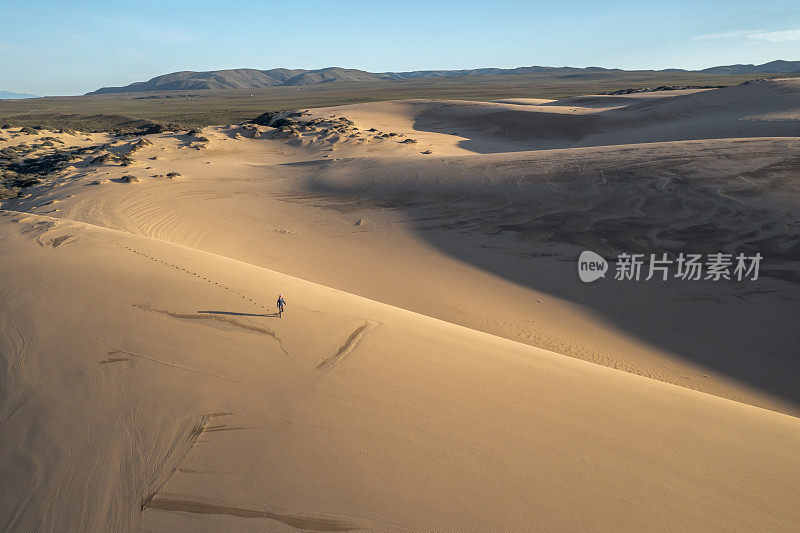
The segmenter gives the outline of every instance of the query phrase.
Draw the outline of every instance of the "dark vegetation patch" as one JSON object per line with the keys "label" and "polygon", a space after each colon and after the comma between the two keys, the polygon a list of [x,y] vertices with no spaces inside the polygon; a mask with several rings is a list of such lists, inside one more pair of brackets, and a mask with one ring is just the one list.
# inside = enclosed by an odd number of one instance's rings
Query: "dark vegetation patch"
{"label": "dark vegetation patch", "polygon": [[134,153],[142,149],[153,145],[152,141],[145,138],[141,138],[131,144],[129,153]]}
{"label": "dark vegetation patch", "polygon": [[177,98],[191,98],[197,95],[191,94],[155,94],[157,95],[142,96],[134,97],[133,100],[155,100]]}
{"label": "dark vegetation patch", "polygon": [[271,111],[263,113],[250,121],[251,123],[263,126],[271,126],[273,121],[282,112],[278,111]]}
{"label": "dark vegetation patch", "polygon": [[664,85],[652,88],[647,87],[637,88],[630,88],[620,89],[613,91],[598,93],[604,95],[623,95],[639,93],[677,90],[698,89],[712,89],[725,87],[725,85]]}
{"label": "dark vegetation patch", "polygon": [[103,165],[107,164],[111,162],[113,157],[110,153],[106,153],[96,157],[89,161],[89,165]]}
{"label": "dark vegetation patch", "polygon": [[72,163],[79,159],[73,151],[65,150],[55,150],[50,152],[35,154],[33,148],[26,143],[20,143],[19,145],[7,147],[0,151],[0,199],[16,198],[20,193],[21,189],[42,183],[45,178],[64,170]]}
{"label": "dark vegetation patch", "polygon": [[[345,138],[363,141],[368,139],[364,136],[368,133],[374,133],[371,138],[380,140],[395,138],[404,138],[405,134],[393,132],[383,132],[373,128],[362,132],[353,121],[344,116],[325,118],[320,117],[304,120],[300,118],[311,114],[307,111],[271,111],[263,113],[242,126],[243,129],[253,131],[252,137],[257,138],[261,136],[261,132],[257,130],[257,125],[271,127],[277,129],[271,134],[273,138],[295,139],[295,141],[301,138],[304,133],[316,134],[313,140],[333,143]],[[417,140],[407,138],[398,142],[404,144],[416,144]]]}
{"label": "dark vegetation patch", "polygon": [[[98,114],[64,113],[55,112],[51,113],[33,113],[5,118],[9,123],[3,126],[3,129],[10,129],[12,120],[17,127],[22,126],[22,133],[35,134],[41,133],[39,129],[46,129],[77,136],[81,132],[101,132],[114,133],[118,135],[137,135],[187,129],[184,125],[174,121],[157,121],[118,114]],[[0,113],[3,109],[0,105]]]}

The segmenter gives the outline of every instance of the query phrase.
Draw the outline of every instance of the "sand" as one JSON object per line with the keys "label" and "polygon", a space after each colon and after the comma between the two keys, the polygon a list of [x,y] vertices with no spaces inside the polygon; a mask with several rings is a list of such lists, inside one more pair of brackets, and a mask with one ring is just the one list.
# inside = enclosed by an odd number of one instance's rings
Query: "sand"
{"label": "sand", "polygon": [[[800,114],[800,89],[794,81],[778,81],[717,90],[575,98],[568,101],[468,102],[401,101],[309,110],[296,120],[320,119],[317,129],[278,134],[270,127],[212,126],[193,136],[169,133],[145,136],[152,144],[128,152],[138,138],[117,140],[99,133],[75,138],[117,156],[129,154],[134,163],[90,165],[91,153],[18,199],[4,200],[0,220],[0,329],[0,470],[13,487],[0,502],[0,521],[6,530],[372,530],[383,531],[793,529],[800,518],[796,482],[800,469],[795,311],[799,300],[795,220],[800,219],[795,159],[800,137],[788,135]],[[586,247],[605,253],[637,247],[712,250],[722,246],[772,251],[763,279],[749,283],[580,283],[574,259]],[[0,149],[31,137],[6,130]],[[274,316],[278,292],[288,301],[283,318]],[[342,116],[353,122],[324,134]]]}

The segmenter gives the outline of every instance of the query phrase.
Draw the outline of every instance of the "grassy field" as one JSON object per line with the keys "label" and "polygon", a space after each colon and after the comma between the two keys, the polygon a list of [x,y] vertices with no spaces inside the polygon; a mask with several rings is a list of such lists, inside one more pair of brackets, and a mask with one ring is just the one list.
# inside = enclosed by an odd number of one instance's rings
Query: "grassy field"
{"label": "grassy field", "polygon": [[90,96],[50,97],[22,100],[0,100],[0,123],[57,128],[64,127],[83,130],[124,130],[137,128],[145,121],[178,125],[185,128],[241,122],[267,111],[349,104],[361,102],[414,98],[484,100],[504,98],[560,98],[582,94],[599,93],[628,88],[653,87],[664,85],[733,85],[765,75],[720,75],[682,72],[624,71],[607,71],[563,75],[544,74],[431,78],[378,82],[340,82],[301,87],[275,87],[245,90],[110,94]]}

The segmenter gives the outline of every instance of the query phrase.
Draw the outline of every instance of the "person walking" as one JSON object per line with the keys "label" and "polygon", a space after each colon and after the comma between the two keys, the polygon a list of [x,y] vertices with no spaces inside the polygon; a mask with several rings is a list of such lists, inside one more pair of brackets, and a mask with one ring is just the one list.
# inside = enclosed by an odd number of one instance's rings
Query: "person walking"
{"label": "person walking", "polygon": [[282,314],[284,310],[284,307],[286,303],[282,296],[282,295],[279,294],[277,301],[278,313],[279,318],[282,318]]}

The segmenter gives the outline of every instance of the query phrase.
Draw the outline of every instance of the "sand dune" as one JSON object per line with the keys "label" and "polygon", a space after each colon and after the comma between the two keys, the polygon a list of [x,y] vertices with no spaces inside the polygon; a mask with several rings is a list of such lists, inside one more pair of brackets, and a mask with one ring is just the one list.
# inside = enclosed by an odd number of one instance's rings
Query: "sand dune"
{"label": "sand dune", "polygon": [[[158,528],[181,517],[181,526],[244,529],[285,525],[320,530],[360,528],[431,530],[603,527],[616,528],[789,528],[798,518],[792,488],[800,469],[795,449],[800,439],[800,426],[796,419],[587,363],[453,325],[210,254],[146,238],[40,216],[6,214],[1,221],[7,273],[19,282],[6,289],[4,310],[17,334],[4,338],[7,390],[3,397],[4,447],[3,477],[20,479],[19,491],[3,500],[3,515],[11,529],[44,528]],[[271,296],[282,290],[291,306],[284,319],[271,318]],[[69,235],[67,244],[39,246]],[[43,366],[37,354],[52,354]]]}
{"label": "sand dune", "polygon": [[[598,146],[682,140],[781,136],[792,137],[797,135],[796,122],[800,116],[800,82],[794,79],[753,82],[742,86],[711,90],[694,89],[618,95],[593,95],[532,104],[521,104],[513,99],[494,102],[408,100],[384,103],[360,104],[330,108],[355,119],[377,119],[383,128],[414,129],[441,135],[429,138],[473,152],[484,153]],[[450,143],[445,141],[441,134],[450,136]]]}
{"label": "sand dune", "polygon": [[[53,170],[4,200],[0,218],[0,381],[0,470],[15,486],[0,502],[0,522],[6,530],[374,530],[383,531],[792,529],[800,517],[795,481],[800,473],[797,369],[798,241],[800,206],[796,153],[800,140],[791,128],[800,100],[796,81],[776,81],[718,90],[583,97],[559,101],[458,102],[400,101],[314,109],[273,116],[281,125],[233,125],[133,137],[11,130],[0,132],[4,169],[23,181],[46,162]],[[761,251],[766,257],[762,279],[749,283],[580,283],[574,259],[586,247],[610,256],[621,251]],[[274,316],[278,292],[289,302],[284,318]]]}

